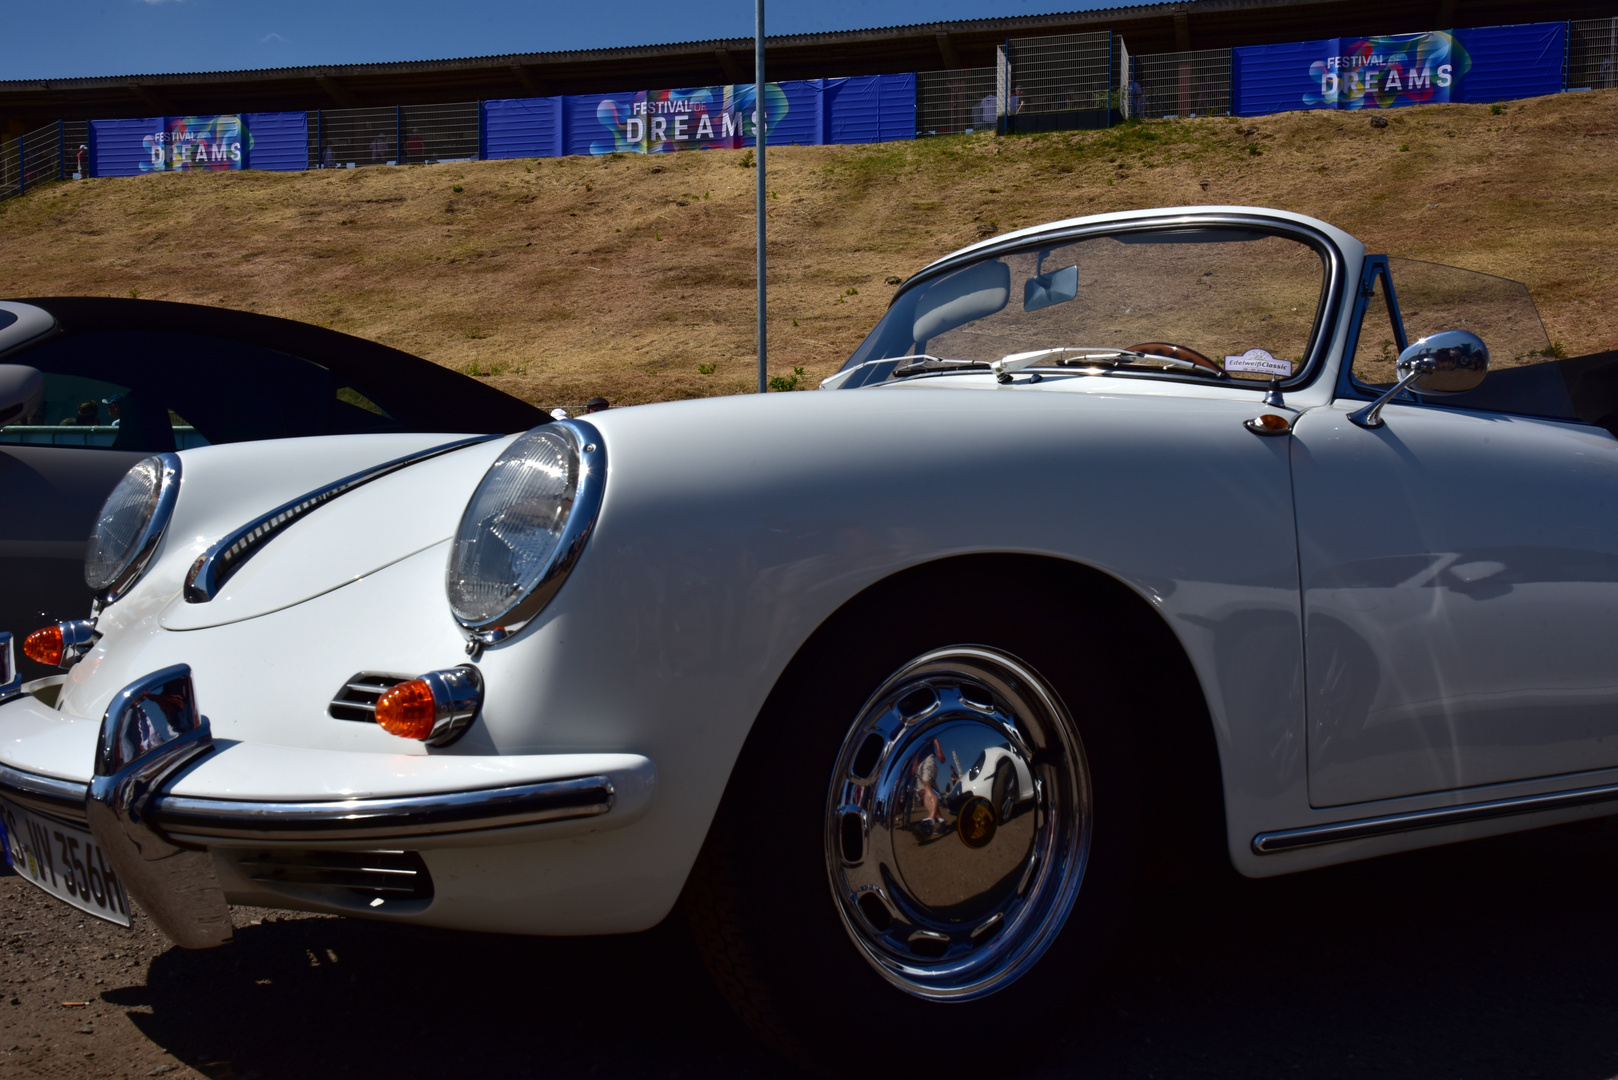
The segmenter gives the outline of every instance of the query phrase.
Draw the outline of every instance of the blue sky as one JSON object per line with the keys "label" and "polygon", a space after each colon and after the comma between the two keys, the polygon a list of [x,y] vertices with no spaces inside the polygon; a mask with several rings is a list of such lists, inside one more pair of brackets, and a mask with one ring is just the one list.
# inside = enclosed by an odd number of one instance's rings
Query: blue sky
{"label": "blue sky", "polygon": [[[0,80],[202,71],[439,58],[631,45],[743,36],[753,33],[752,0],[724,0],[687,6],[649,0],[619,0],[611,5],[503,0],[157,0],[9,0],[4,6]],[[1121,0],[825,0],[813,4],[783,0],[769,7],[767,30],[772,34],[815,32],[913,23],[1080,10],[1117,5]]]}

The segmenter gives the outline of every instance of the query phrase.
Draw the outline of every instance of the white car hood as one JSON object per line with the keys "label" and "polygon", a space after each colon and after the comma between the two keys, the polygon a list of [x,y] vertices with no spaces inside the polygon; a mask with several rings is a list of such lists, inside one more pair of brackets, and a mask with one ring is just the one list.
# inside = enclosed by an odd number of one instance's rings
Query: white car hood
{"label": "white car hood", "polygon": [[[423,461],[348,492],[316,510],[271,539],[237,570],[210,601],[193,604],[176,595],[160,619],[167,630],[193,630],[236,622],[290,607],[358,580],[452,536],[468,496],[507,439],[497,439]],[[229,532],[290,499],[273,490],[256,501],[256,510],[229,524]],[[369,464],[377,464],[426,447],[401,448],[379,442],[371,450]],[[184,484],[192,484],[192,472],[208,473],[210,461],[187,462]],[[453,437],[433,436],[425,443],[428,447],[452,441]]]}

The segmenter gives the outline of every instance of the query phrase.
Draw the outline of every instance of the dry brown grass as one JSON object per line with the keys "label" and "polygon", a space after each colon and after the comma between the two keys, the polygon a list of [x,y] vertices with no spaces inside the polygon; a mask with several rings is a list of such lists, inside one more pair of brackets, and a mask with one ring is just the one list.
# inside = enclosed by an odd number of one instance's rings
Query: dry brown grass
{"label": "dry brown grass", "polygon": [[[224,305],[302,319],[393,345],[468,372],[540,404],[575,403],[599,392],[622,404],[748,390],[754,385],[753,170],[738,167],[742,152],[713,151],[666,156],[502,161],[333,172],[175,175],[56,184],[0,206],[0,295],[127,295]],[[1157,205],[1239,203],[1276,206],[1322,217],[1361,237],[1375,250],[1459,265],[1527,281],[1553,338],[1575,353],[1618,346],[1618,90],[1512,102],[1498,116],[1487,106],[1426,106],[1387,113],[1388,127],[1373,129],[1366,114],[1294,113],[1262,118],[1152,122],[1101,132],[1018,138],[955,137],[873,146],[780,148],[769,152],[772,372],[802,367],[812,379],[833,372],[879,316],[893,288],[884,283],[987,233],[1078,214]]]}

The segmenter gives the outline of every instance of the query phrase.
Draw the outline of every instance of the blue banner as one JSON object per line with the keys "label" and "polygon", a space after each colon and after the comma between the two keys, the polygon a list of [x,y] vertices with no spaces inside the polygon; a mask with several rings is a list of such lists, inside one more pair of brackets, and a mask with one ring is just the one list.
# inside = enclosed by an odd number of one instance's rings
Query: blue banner
{"label": "blue banner", "polygon": [[[510,99],[481,102],[485,158],[542,157],[568,154],[657,153],[691,149],[738,148],[756,145],[753,130],[754,95],[751,83],[676,89],[545,98]],[[771,145],[811,145],[891,141],[915,137],[915,75],[902,74],[840,79],[823,79],[765,84]]]}
{"label": "blue banner", "polygon": [[277,170],[302,170],[308,167],[307,115],[302,112],[281,112],[90,121],[90,168],[92,176],[129,176],[152,172],[216,171],[249,168]]}
{"label": "blue banner", "polygon": [[1461,97],[1453,99],[1468,102],[1491,102],[1557,93],[1563,90],[1564,62],[1567,46],[1567,24],[1563,22],[1458,29],[1453,32],[1456,40],[1471,57],[1471,68],[1464,80]]}
{"label": "blue banner", "polygon": [[1232,50],[1233,113],[1248,116],[1311,108],[1366,109],[1438,102],[1492,101],[1560,91],[1566,24],[1552,23],[1360,38],[1339,38],[1265,46],[1240,47]]}
{"label": "blue banner", "polygon": [[487,159],[503,159],[523,157],[551,157],[564,155],[564,100],[561,96],[481,101],[483,142],[482,156]]}
{"label": "blue banner", "polygon": [[309,168],[309,147],[308,114],[301,111],[247,113],[239,115],[246,138],[242,168],[279,171],[301,171]]}
{"label": "blue banner", "polygon": [[915,74],[897,74],[820,80],[824,121],[820,142],[837,144],[868,143],[913,139],[916,133],[915,114]]}

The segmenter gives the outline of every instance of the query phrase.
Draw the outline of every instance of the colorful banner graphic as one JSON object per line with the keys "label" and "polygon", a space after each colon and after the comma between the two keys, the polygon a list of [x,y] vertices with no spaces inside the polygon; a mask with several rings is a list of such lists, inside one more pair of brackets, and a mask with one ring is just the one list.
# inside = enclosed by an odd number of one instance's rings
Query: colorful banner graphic
{"label": "colorful banner graphic", "polygon": [[1330,39],[1265,46],[1241,47],[1232,50],[1233,111],[1239,115],[1259,115],[1306,108],[1367,109],[1426,103],[1492,101],[1560,91],[1565,22],[1343,39]]}
{"label": "colorful banner graphic", "polygon": [[135,175],[146,173],[256,169],[293,170],[307,169],[307,115],[301,112],[146,118],[129,120],[94,121],[90,123],[91,174],[96,176]]}
{"label": "colorful banner graphic", "polygon": [[144,137],[143,144],[149,160],[141,165],[142,172],[189,171],[197,169],[222,170],[242,168],[244,142],[250,147],[251,135],[245,131],[238,115],[167,117],[165,127]]}
{"label": "colorful banner graphic", "polygon": [[1310,68],[1312,87],[1303,97],[1303,105],[1357,109],[1367,107],[1386,108],[1410,104],[1449,101],[1457,79],[1470,69],[1470,57],[1449,32],[1436,31],[1419,34],[1373,37],[1350,42],[1343,52],[1315,61]]}
{"label": "colorful banner graphic", "polygon": [[[728,85],[680,89],[644,91],[630,95],[605,95],[595,100],[594,115],[596,126],[586,152],[597,155],[619,152],[658,153],[689,149],[737,148],[753,142],[756,98],[753,85]],[[779,83],[766,83],[765,92],[767,130],[776,131],[791,110],[791,103]],[[586,97],[579,102],[587,106],[591,99]]]}

